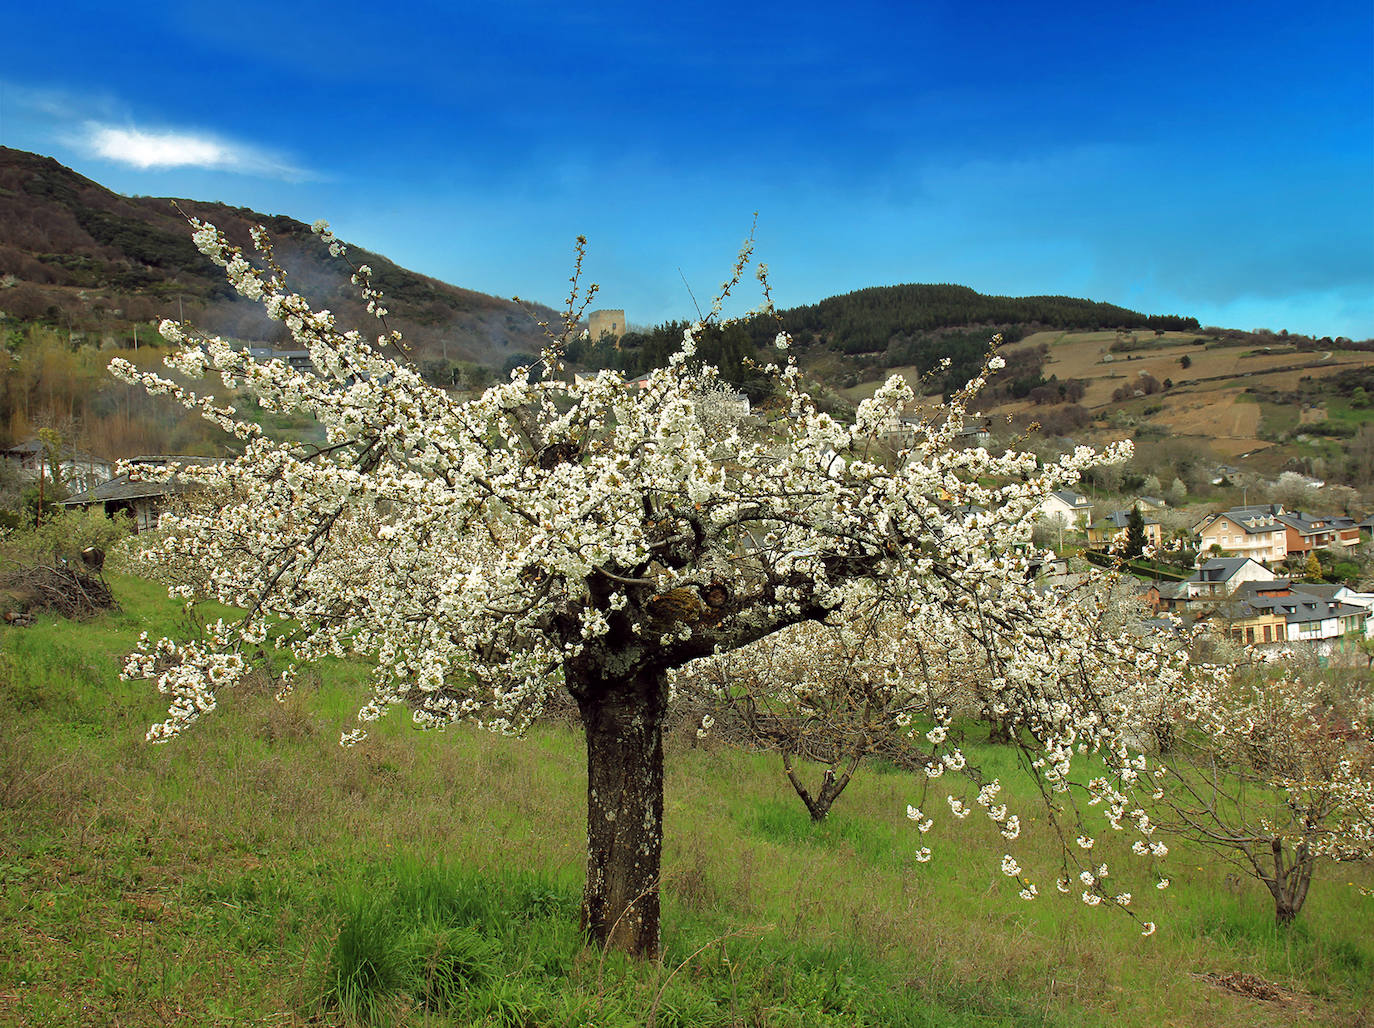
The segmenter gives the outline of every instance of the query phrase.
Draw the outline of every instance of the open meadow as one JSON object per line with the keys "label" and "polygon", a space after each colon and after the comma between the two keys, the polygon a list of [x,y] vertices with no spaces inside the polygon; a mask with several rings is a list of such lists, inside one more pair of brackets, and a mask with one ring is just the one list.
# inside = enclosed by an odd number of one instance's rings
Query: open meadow
{"label": "open meadow", "polygon": [[[669,738],[664,862],[664,959],[642,964],[584,949],[576,929],[584,857],[585,759],[577,726],[551,722],[517,741],[466,728],[422,734],[398,711],[356,749],[337,745],[363,692],[364,668],[342,662],[316,668],[285,705],[250,680],[185,737],[157,747],[142,741],[164,702],[147,683],[119,681],[119,662],[141,632],[172,632],[182,614],[159,586],[131,576],[110,576],[121,611],[81,624],[47,618],[0,634],[0,1025],[508,1025],[512,1026],[637,1025],[1362,1025],[1374,1021],[1374,902],[1370,867],[1324,865],[1296,926],[1277,931],[1268,894],[1213,855],[1176,843],[1163,866],[1174,887],[1137,901],[1160,931],[1144,939],[1133,920],[1046,889],[1029,904],[997,867],[1005,845],[987,819],[943,820],[927,839],[935,859],[917,863],[918,835],[905,814],[921,783],[889,766],[865,765],[824,825],[812,827],[773,755],[743,751],[683,729]],[[1036,816],[1034,790],[1019,775],[1011,748],[969,744],[970,756],[1003,782],[1022,815]],[[1056,844],[1041,821],[1030,822],[1017,845],[1025,863],[1053,867]]]}

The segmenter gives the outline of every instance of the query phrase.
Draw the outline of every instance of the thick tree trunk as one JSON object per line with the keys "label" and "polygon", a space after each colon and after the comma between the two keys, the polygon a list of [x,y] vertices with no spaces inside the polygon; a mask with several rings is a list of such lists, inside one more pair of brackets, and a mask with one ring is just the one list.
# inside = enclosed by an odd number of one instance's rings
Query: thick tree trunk
{"label": "thick tree trunk", "polygon": [[1314,862],[1306,843],[1300,843],[1295,847],[1292,863],[1288,863],[1282,841],[1276,837],[1270,842],[1274,869],[1272,877],[1262,874],[1262,879],[1271,892],[1275,902],[1276,923],[1282,928],[1294,923],[1305,902],[1313,871]]}
{"label": "thick tree trunk", "polygon": [[663,803],[663,758],[662,731],[668,691],[661,676],[631,679],[570,683],[580,708],[587,746],[588,780],[587,865],[581,923],[591,942],[640,957],[656,958],[660,951],[660,903],[659,896]]}

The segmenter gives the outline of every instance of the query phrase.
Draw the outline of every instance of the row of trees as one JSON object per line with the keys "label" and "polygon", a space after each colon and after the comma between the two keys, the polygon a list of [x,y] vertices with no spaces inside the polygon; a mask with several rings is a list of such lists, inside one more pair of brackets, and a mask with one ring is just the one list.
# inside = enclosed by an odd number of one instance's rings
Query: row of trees
{"label": "row of trees", "polygon": [[[217,429],[197,419],[187,419],[179,405],[111,379],[107,369],[111,353],[89,345],[73,344],[64,332],[36,324],[9,333],[6,346],[0,349],[0,443],[11,445],[30,439],[42,427],[58,431],[64,443],[106,457],[125,457],[148,452],[221,453],[228,439]],[[124,360],[146,367],[159,366],[164,350],[146,345],[139,352],[124,351]]]}
{"label": "row of trees", "polygon": [[790,309],[787,313],[797,332],[833,333],[842,338],[872,334],[883,335],[883,342],[899,331],[939,329],[946,326],[1007,323],[1041,325],[1054,328],[1088,330],[1108,328],[1151,328],[1184,330],[1197,329],[1196,319],[1173,316],[1147,316],[1118,306],[1081,299],[1055,296],[1009,297],[982,295],[967,287],[947,284],[911,284],[864,289],[823,300],[816,304]]}
{"label": "row of trees", "polygon": [[[986,355],[988,339],[995,333],[1011,344],[1038,326],[1068,330],[1116,327],[1197,328],[1195,319],[1166,316],[1147,316],[1111,305],[1064,297],[1017,298],[985,296],[966,287],[950,285],[904,285],[866,289],[779,312],[782,322],[803,350],[826,349],[850,358],[846,365],[869,373],[878,368],[916,367],[921,375],[941,369],[932,383],[948,397],[978,373]],[[566,355],[571,362],[598,368],[610,368],[635,376],[662,365],[676,349],[687,323],[673,322],[613,339],[569,340]],[[723,326],[706,325],[700,339],[702,357],[718,367],[724,377],[757,398],[767,384],[756,372],[741,371],[746,361],[769,347],[779,325],[773,316],[764,314]],[[1033,355],[1017,354],[1018,367],[1010,368],[990,382],[991,394],[1021,398],[1040,386],[1037,403],[1075,402],[1082,397],[1082,384],[1048,382],[1040,376],[1045,348],[1041,347],[1038,362]]]}

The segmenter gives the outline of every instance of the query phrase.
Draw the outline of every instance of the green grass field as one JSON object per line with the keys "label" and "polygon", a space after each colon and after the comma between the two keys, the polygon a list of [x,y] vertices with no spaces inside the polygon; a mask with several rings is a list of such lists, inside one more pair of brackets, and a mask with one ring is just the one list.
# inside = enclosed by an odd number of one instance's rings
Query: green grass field
{"label": "green grass field", "polygon": [[[1374,885],[1370,867],[1323,867],[1297,927],[1278,933],[1267,894],[1214,857],[1177,844],[1163,866],[1175,887],[1138,897],[1160,932],[1146,940],[1128,918],[1061,898],[1052,888],[1053,847],[1041,820],[1028,824],[1014,852],[1041,879],[1043,897],[1026,904],[998,868],[1005,845],[987,821],[942,822],[927,839],[936,859],[917,864],[918,835],[904,815],[920,784],[887,766],[863,768],[824,826],[812,828],[774,758],[685,734],[669,738],[662,964],[638,965],[583,949],[577,931],[586,791],[580,734],[555,722],[514,741],[467,729],[421,734],[398,712],[364,745],[344,751],[336,743],[361,694],[364,669],[343,663],[317,669],[285,706],[255,687],[237,689],[187,737],[155,748],[142,740],[163,704],[148,683],[118,681],[119,660],[140,632],[174,632],[181,612],[154,585],[129,577],[111,578],[123,611],[83,625],[47,620],[0,635],[0,1025],[636,1025],[1361,1025],[1374,1018],[1374,901],[1358,889]],[[1024,817],[1037,813],[1008,748],[973,747],[976,761],[1002,778]],[[1216,975],[1253,974],[1281,988],[1283,999],[1262,1000],[1215,985]]]}

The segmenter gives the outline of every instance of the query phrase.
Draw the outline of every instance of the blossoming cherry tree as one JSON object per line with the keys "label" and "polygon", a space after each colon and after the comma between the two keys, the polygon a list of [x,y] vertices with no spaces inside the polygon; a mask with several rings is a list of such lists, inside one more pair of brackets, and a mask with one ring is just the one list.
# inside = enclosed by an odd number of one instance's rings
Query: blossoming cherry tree
{"label": "blossoming cherry tree", "polygon": [[[893,459],[884,444],[891,420],[914,399],[910,387],[893,377],[845,424],[817,408],[782,332],[772,373],[786,416],[765,430],[700,417],[718,374],[694,357],[702,322],[686,331],[680,349],[637,389],[611,371],[566,382],[554,343],[538,364],[466,401],[428,384],[401,358],[396,332],[365,338],[291,291],[262,229],[252,258],[212,226],[195,222],[194,241],[310,355],[312,370],[257,360],[226,342],[165,321],[161,332],[180,349],[168,362],[182,376],[214,376],[267,411],[309,414],[326,432],[322,445],[273,440],[256,423],[173,380],[114,361],[115,374],[176,397],[242,440],[243,455],[221,466],[184,469],[215,491],[215,504],[168,517],[147,546],[155,559],[188,562],[200,573],[177,590],[189,600],[213,599],[244,611],[237,620],[211,623],[201,639],[144,641],[126,673],[154,678],[170,700],[169,716],[148,737],[170,740],[208,712],[269,639],[299,662],[351,651],[374,661],[371,696],[344,742],[355,742],[390,706],[404,706],[423,727],[464,720],[516,734],[537,719],[554,690],[566,689],[580,710],[587,755],[587,861],[581,921],[594,942],[644,956],[660,951],[659,885],[663,806],[663,736],[670,668],[740,648],[800,622],[843,619],[876,604],[982,646],[998,704],[1044,748],[1038,766],[1055,788],[1066,789],[1075,752],[1096,749],[1117,771],[1088,787],[1115,827],[1151,828],[1125,799],[1136,774],[1102,688],[1107,669],[1127,676],[1180,674],[1168,650],[1084,631],[1083,612],[1029,588],[1024,550],[1038,502],[1098,459],[1122,459],[1124,445],[1100,456],[1083,448],[1051,465],[1023,453],[958,448],[953,441],[980,380],[925,420]],[[353,276],[378,319],[387,313],[364,265]],[[575,274],[561,333],[572,334],[584,303]],[[979,796],[1004,829],[1015,819],[985,788]],[[1032,896],[1036,887],[1009,855],[1003,866]],[[947,746],[931,767],[958,770],[963,758]],[[722,297],[736,287],[751,256],[747,244]],[[322,224],[317,230],[337,256],[345,251]],[[1096,875],[1084,898],[1107,896]]]}

